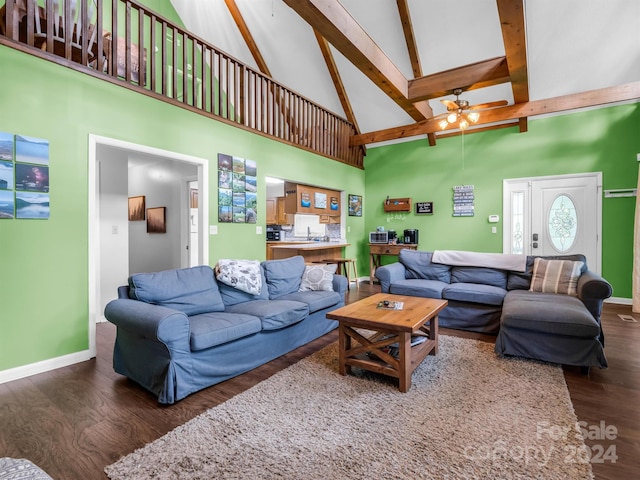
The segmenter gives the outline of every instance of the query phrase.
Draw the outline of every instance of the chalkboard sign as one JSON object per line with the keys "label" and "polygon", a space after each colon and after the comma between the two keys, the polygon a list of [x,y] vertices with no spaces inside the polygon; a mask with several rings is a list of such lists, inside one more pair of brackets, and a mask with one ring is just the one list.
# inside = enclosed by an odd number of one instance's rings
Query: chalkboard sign
{"label": "chalkboard sign", "polygon": [[416,202],[415,205],[416,210],[415,213],[418,214],[433,214],[433,202]]}

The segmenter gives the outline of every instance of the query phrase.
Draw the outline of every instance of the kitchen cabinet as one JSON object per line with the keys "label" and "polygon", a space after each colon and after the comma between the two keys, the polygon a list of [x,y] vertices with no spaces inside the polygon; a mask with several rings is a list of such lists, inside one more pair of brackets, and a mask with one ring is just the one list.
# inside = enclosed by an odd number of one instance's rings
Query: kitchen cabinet
{"label": "kitchen cabinet", "polygon": [[268,198],[266,205],[266,224],[277,224],[277,198]]}
{"label": "kitchen cabinet", "polygon": [[289,214],[308,214],[323,215],[333,217],[339,217],[341,211],[340,192],[338,191],[305,185],[285,182],[285,211]]}
{"label": "kitchen cabinet", "polygon": [[292,215],[286,213],[285,204],[285,197],[276,197],[276,223],[280,225],[290,225],[294,223],[294,219]]}

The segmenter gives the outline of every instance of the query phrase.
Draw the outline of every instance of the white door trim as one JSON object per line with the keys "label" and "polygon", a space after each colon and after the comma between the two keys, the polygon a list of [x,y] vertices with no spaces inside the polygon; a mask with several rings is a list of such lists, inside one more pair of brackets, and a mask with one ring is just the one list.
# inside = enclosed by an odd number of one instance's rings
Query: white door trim
{"label": "white door trim", "polygon": [[208,223],[209,215],[208,206],[209,174],[208,170],[209,164],[207,159],[133,143],[112,138],[89,134],[88,146],[88,294],[89,350],[92,358],[96,356],[96,323],[102,318],[102,312],[98,312],[100,301],[100,278],[101,273],[100,258],[100,236],[99,173],[97,153],[98,145],[108,146],[143,154],[161,157],[197,165],[197,177],[199,184],[199,224],[203,226],[199,233],[199,255],[204,265],[209,264],[209,239],[206,233],[209,229]]}
{"label": "white door trim", "polygon": [[[525,205],[529,205],[531,192],[531,184],[536,181],[588,178],[595,178],[597,183],[596,230],[597,230],[596,251],[596,265],[589,265],[590,269],[601,275],[602,255],[602,172],[586,172],[577,174],[554,175],[534,177],[528,177],[503,180],[503,252],[508,254],[511,238],[510,220],[511,218],[510,185],[517,184],[527,184],[527,190],[525,196]],[[523,226],[525,232],[524,251],[526,255],[531,255],[531,246],[529,241],[531,224],[531,218],[529,218],[527,224]]]}

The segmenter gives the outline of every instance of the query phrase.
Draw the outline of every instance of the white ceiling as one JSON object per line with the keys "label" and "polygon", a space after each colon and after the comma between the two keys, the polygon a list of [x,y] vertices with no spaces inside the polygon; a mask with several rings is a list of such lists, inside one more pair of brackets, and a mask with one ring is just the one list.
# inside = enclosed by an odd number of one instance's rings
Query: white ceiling
{"label": "white ceiling", "polygon": [[[539,100],[632,82],[640,80],[640,0],[524,0],[528,62],[529,100]],[[335,113],[345,116],[311,27],[281,0],[236,0],[237,5],[274,79]],[[496,0],[408,0],[410,13],[423,72],[426,75],[505,55]],[[336,50],[331,49],[362,133],[415,123],[407,114]],[[246,64],[258,68],[223,0],[171,0],[188,30]],[[414,78],[395,0],[341,0],[339,1],[408,79]],[[465,92],[462,96],[473,104],[505,99],[512,105],[513,99],[510,82],[492,87]],[[446,111],[438,100],[430,100],[434,115]]]}

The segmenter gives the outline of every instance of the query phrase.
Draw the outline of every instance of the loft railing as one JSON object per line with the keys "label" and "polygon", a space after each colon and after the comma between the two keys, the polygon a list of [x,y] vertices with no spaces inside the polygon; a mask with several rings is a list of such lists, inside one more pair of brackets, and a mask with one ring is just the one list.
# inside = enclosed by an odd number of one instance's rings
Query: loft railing
{"label": "loft railing", "polygon": [[0,42],[111,81],[135,90],[221,120],[310,150],[350,165],[363,168],[363,148],[349,146],[349,138],[357,132],[352,124],[176,26],[169,21],[132,0],[0,0]]}

